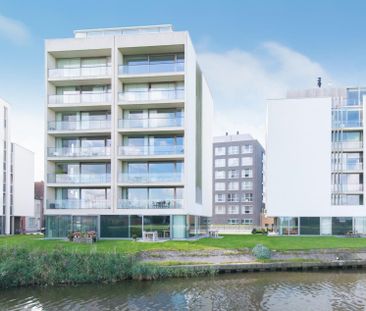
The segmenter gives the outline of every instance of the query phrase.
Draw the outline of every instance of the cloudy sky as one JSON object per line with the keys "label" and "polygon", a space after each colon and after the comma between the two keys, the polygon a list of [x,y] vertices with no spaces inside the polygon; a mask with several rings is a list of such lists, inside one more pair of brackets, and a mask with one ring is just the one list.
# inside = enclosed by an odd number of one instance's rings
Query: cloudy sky
{"label": "cloudy sky", "polygon": [[223,135],[226,131],[233,133],[237,131],[250,133],[264,143],[266,104],[264,99],[284,96],[287,89],[294,89],[314,87],[318,76],[322,77],[325,85],[366,85],[366,75],[364,25],[365,1],[349,0],[276,0],[272,1],[258,0],[187,0],[183,1],[161,0],[124,1],[120,0],[26,0],[0,0],[0,97],[9,102],[12,108],[12,136],[14,141],[34,151],[36,155],[36,179],[43,179],[43,117],[44,95],[44,39],[70,37],[74,29],[127,26],[172,23],[175,30],[188,30],[194,42],[202,68],[214,97],[215,106],[214,135]]}

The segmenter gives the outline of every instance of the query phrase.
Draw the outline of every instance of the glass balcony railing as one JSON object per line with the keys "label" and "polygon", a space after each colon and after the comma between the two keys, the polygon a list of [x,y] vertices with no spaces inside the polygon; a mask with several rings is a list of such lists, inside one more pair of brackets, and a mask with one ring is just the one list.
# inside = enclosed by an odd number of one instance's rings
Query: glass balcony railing
{"label": "glass balcony railing", "polygon": [[112,66],[96,66],[94,67],[89,67],[67,68],[61,68],[49,69],[48,72],[48,77],[51,78],[68,78],[89,77],[106,76],[110,76],[112,72],[111,67]]}
{"label": "glass balcony railing", "polygon": [[332,128],[356,128],[363,127],[363,125],[362,121],[332,121]]}
{"label": "glass balcony railing", "polygon": [[112,96],[113,95],[109,92],[89,92],[91,93],[74,94],[70,94],[50,95],[49,98],[49,104],[71,104],[92,103],[107,103],[111,102]]}
{"label": "glass balcony railing", "polygon": [[65,184],[65,183],[76,184],[99,184],[110,183],[111,181],[111,175],[109,174],[79,174],[75,175],[69,174],[48,174],[48,183]]}
{"label": "glass balcony railing", "polygon": [[347,164],[332,164],[332,171],[361,171],[363,168],[363,164],[361,163],[355,163],[349,164],[345,163]]}
{"label": "glass balcony railing", "polygon": [[183,199],[171,199],[149,200],[136,200],[124,199],[120,199],[118,202],[118,208],[121,209],[179,209],[183,207]]}
{"label": "glass balcony railing", "polygon": [[362,192],[363,190],[363,184],[333,184],[332,187],[332,192]]}
{"label": "glass balcony railing", "polygon": [[184,60],[180,62],[155,62],[147,64],[136,64],[120,65],[119,68],[119,74],[122,75],[136,75],[156,73],[164,73],[179,72],[183,72],[184,70]]}
{"label": "glass balcony railing", "polygon": [[168,100],[174,100],[183,99],[184,97],[184,89],[167,89],[165,90],[160,90],[138,91],[128,91],[120,92],[118,97],[120,102],[121,101],[131,102],[136,101],[145,101]]}
{"label": "glass balcony railing", "polygon": [[111,128],[111,120],[84,120],[80,121],[50,121],[48,124],[48,130],[53,131],[66,131],[73,130],[71,131],[78,130],[95,130],[100,129],[107,130]]}
{"label": "glass balcony railing", "polygon": [[157,155],[180,155],[184,154],[184,149],[183,145],[174,145],[156,146],[145,145],[141,146],[119,146],[118,154],[121,156],[150,156]]}
{"label": "glass balcony railing", "polygon": [[182,127],[184,119],[181,117],[177,118],[156,118],[134,119],[120,119],[119,122],[119,128],[123,129],[134,128],[155,128],[176,127]]}
{"label": "glass balcony railing", "polygon": [[345,150],[362,149],[363,147],[363,142],[361,141],[342,141],[338,142],[333,142],[332,144],[332,148],[335,150]]}
{"label": "glass balcony railing", "polygon": [[111,207],[111,201],[109,200],[84,200],[70,199],[66,199],[64,200],[57,200],[49,201],[47,205],[48,209],[110,209]]}
{"label": "glass balcony railing", "polygon": [[80,148],[74,147],[59,147],[61,148],[55,147],[52,147],[48,148],[48,156],[51,157],[91,157],[106,156],[110,156],[111,152],[111,151],[110,147],[78,147]]}
{"label": "glass balcony railing", "polygon": [[140,174],[124,173],[120,173],[119,176],[119,182],[124,183],[150,183],[171,182],[182,182],[183,178],[183,174],[181,173],[177,173],[171,172],[173,173],[152,173]]}

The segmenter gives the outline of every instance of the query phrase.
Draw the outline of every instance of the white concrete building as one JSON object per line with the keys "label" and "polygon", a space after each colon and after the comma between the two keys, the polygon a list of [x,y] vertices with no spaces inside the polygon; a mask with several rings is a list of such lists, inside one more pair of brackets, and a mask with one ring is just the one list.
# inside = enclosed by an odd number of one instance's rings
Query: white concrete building
{"label": "white concrete building", "polygon": [[302,234],[341,235],[350,232],[366,233],[366,214],[364,180],[364,145],[366,88],[320,89],[289,93],[286,99],[268,100],[266,156],[266,207],[268,215],[277,217],[277,228],[281,234]]}
{"label": "white concrete building", "polygon": [[188,32],[174,32],[170,25],[98,29],[74,31],[75,38],[46,40],[46,81],[47,99],[45,112],[46,124],[45,201],[46,237],[65,237],[69,231],[80,231],[95,230],[100,238],[123,238],[140,237],[143,231],[157,231],[160,237],[179,239],[199,234],[207,228],[207,217],[211,215],[212,150],[211,143],[212,101],[210,93],[201,71]]}
{"label": "white concrete building", "polygon": [[34,212],[33,202],[34,198],[34,153],[10,141],[10,108],[8,103],[0,98],[0,122],[1,126],[0,131],[0,161],[2,164],[2,172],[0,182],[2,193],[0,197],[1,202],[0,215],[0,234],[13,234],[18,232],[18,225],[20,221],[20,217],[26,217],[33,216]]}

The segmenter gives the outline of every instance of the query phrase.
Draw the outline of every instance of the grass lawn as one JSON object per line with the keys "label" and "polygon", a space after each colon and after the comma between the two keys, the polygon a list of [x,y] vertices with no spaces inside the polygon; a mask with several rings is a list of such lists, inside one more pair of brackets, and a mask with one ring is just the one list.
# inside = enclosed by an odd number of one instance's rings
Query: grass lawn
{"label": "grass lawn", "polygon": [[34,250],[49,250],[60,247],[70,251],[91,252],[89,251],[104,252],[135,253],[142,251],[155,250],[166,250],[189,251],[211,249],[231,249],[252,248],[257,244],[263,244],[273,250],[285,251],[286,250],[304,250],[326,248],[348,248],[353,249],[362,248],[366,248],[366,238],[360,238],[324,237],[287,237],[283,236],[271,237],[260,235],[227,235],[220,239],[214,239],[206,238],[195,241],[169,241],[160,243],[146,242],[142,243],[128,240],[101,240],[92,245],[84,244],[78,244],[60,240],[44,240],[42,236],[24,235],[19,235],[15,236],[4,236],[0,237],[0,247],[9,246],[19,246],[28,248]]}

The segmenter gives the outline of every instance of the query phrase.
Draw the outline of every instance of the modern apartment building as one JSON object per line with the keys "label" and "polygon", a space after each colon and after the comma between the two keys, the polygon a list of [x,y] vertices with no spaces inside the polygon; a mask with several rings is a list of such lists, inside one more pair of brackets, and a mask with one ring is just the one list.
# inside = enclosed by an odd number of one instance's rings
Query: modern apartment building
{"label": "modern apartment building", "polygon": [[286,99],[268,100],[266,164],[266,208],[269,215],[276,217],[276,227],[280,234],[342,235],[351,232],[366,233],[366,216],[364,178],[364,145],[366,88],[354,87],[350,88],[323,88],[289,93]]}
{"label": "modern apartment building", "polygon": [[159,237],[177,239],[198,235],[207,231],[207,217],[211,216],[212,144],[211,134],[212,110],[211,95],[198,63],[188,32],[173,31],[171,25],[78,30],[74,32],[74,38],[46,40],[46,81],[47,99],[45,113],[46,122],[45,203],[46,236],[50,238],[63,238],[70,231],[82,231],[95,230],[100,238],[122,238],[141,237],[143,231],[158,231]]}
{"label": "modern apartment building", "polygon": [[213,150],[213,215],[211,223],[216,225],[229,224],[245,224],[258,226],[260,223],[260,215],[263,205],[263,160],[264,150],[260,143],[248,134],[238,135],[230,135],[214,137]]}
{"label": "modern apartment building", "polygon": [[34,179],[34,153],[10,141],[10,120],[9,116],[10,107],[8,103],[0,98],[0,122],[1,126],[0,131],[0,161],[2,163],[1,180],[0,182],[2,191],[2,196],[0,196],[1,203],[0,214],[0,235],[5,234],[12,234],[17,233],[17,227],[20,217],[31,217],[34,213],[33,199],[34,193],[33,187]]}

